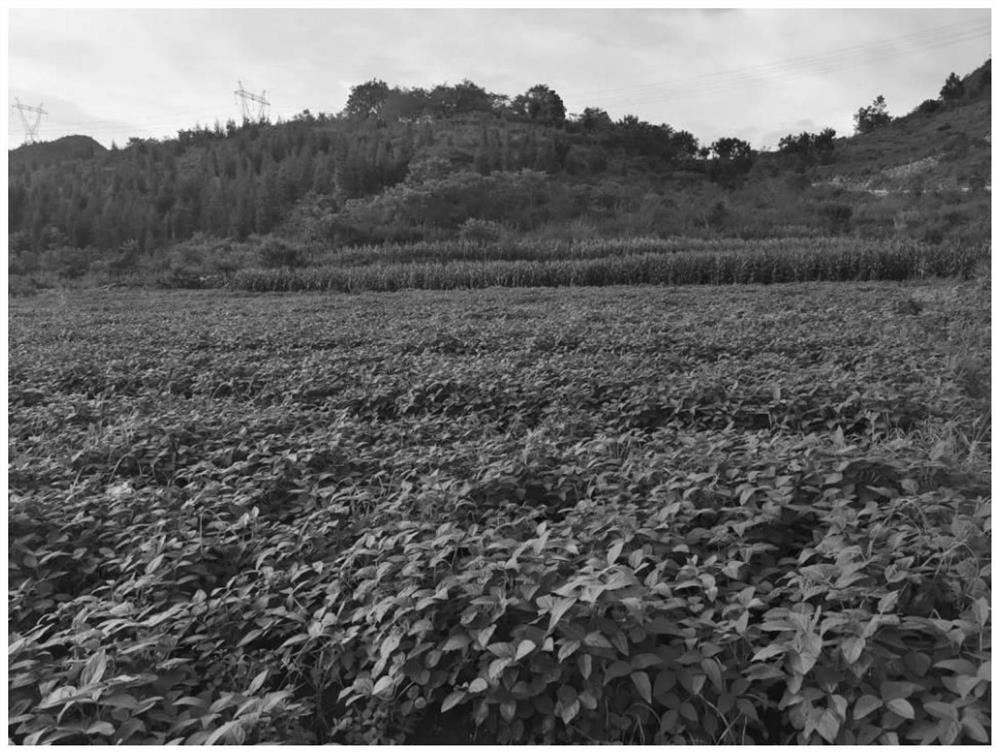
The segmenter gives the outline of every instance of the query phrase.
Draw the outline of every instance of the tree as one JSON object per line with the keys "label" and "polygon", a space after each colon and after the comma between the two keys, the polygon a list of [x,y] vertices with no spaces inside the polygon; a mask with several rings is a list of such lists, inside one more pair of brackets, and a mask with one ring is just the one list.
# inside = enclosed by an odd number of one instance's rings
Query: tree
{"label": "tree", "polygon": [[579,123],[584,131],[610,131],[613,125],[612,120],[606,111],[600,108],[588,107],[583,111],[579,117]]}
{"label": "tree", "polygon": [[430,107],[430,96],[424,89],[416,88],[408,90],[404,89],[392,88],[382,103],[381,118],[387,122],[399,120],[411,120],[427,113]]}
{"label": "tree", "polygon": [[674,133],[671,137],[671,144],[675,153],[683,157],[692,158],[697,155],[699,148],[698,139],[692,134],[685,130],[681,130]]}
{"label": "tree", "polygon": [[953,71],[946,80],[940,92],[941,99],[946,102],[952,102],[962,98],[965,91],[964,83]]}
{"label": "tree", "polygon": [[818,134],[813,136],[813,146],[822,164],[829,164],[833,161],[834,145],[834,139],[836,136],[836,131],[828,127]]}
{"label": "tree", "polygon": [[751,145],[747,142],[735,137],[724,137],[713,142],[710,149],[715,156],[709,167],[708,173],[711,180],[732,187],[740,183],[752,166],[753,155]]}
{"label": "tree", "polygon": [[539,84],[532,87],[524,94],[517,97],[512,104],[514,111],[518,114],[525,116],[534,121],[554,125],[558,125],[565,121],[566,111],[561,97],[553,90],[543,84]]}
{"label": "tree", "polygon": [[735,137],[725,137],[719,139],[712,143],[711,150],[720,162],[749,164],[752,158],[752,150],[749,143]]}
{"label": "tree", "polygon": [[491,112],[494,103],[493,96],[484,89],[467,79],[453,86],[443,85],[438,86],[429,94],[433,105],[437,113],[444,116],[477,111]]}
{"label": "tree", "polygon": [[854,117],[856,133],[861,134],[869,133],[891,122],[892,118],[887,111],[887,106],[883,95],[878,95],[869,107],[863,107],[858,110]]}
{"label": "tree", "polygon": [[823,164],[829,164],[833,158],[835,130],[831,128],[827,128],[818,134],[803,132],[797,136],[790,134],[781,138],[778,145],[778,154],[796,156],[799,168],[803,169],[815,163],[817,160]]}
{"label": "tree", "polygon": [[381,118],[383,105],[390,92],[388,85],[384,81],[373,79],[365,83],[352,87],[344,111],[349,117],[368,118]]}

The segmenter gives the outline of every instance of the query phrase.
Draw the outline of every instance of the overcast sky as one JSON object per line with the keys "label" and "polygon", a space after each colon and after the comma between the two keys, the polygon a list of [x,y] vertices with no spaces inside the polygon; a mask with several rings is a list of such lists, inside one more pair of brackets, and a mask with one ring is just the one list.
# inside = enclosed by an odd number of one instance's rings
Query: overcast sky
{"label": "overcast sky", "polygon": [[[490,91],[514,96],[541,82],[560,93],[570,114],[600,106],[617,119],[627,114],[690,131],[704,144],[722,136],[739,136],[757,147],[774,146],[783,134],[834,127],[841,136],[851,133],[853,112],[883,93],[893,115],[904,115],[925,99],[936,97],[948,73],[968,74],[990,57],[990,10],[974,10],[828,10],[528,9],[284,10],[262,9],[10,9],[8,17],[8,99],[45,108],[37,138],[47,140],[74,133],[89,134],[106,145],[132,136],[168,138],[184,127],[242,117],[234,91],[239,80],[251,92],[266,92],[272,120],[306,110],[336,113],[343,108],[351,86],[375,78],[403,87],[455,83],[467,78]],[[18,111],[10,109],[8,146],[17,146],[25,137]]]}

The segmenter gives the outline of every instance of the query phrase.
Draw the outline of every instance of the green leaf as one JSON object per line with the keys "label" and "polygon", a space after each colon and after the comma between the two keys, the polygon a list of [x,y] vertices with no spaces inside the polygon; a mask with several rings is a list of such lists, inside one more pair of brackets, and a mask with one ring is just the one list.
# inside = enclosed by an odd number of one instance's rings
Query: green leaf
{"label": "green leaf", "polygon": [[912,673],[918,677],[924,677],[931,666],[932,662],[929,656],[920,652],[912,651],[903,656],[904,662],[906,666]]}
{"label": "green leaf", "polygon": [[686,670],[679,673],[679,680],[682,686],[693,696],[698,696],[707,678],[704,673],[694,673]]}
{"label": "green leaf", "polygon": [[388,676],[381,676],[376,682],[371,691],[372,695],[377,696],[391,690],[394,685],[394,681],[392,677]]}
{"label": "green leaf", "polygon": [[[135,697],[127,693],[122,692],[102,697],[98,701],[98,705],[126,709],[133,709],[138,705],[138,701]],[[199,706],[203,705],[203,700],[193,697],[184,697],[175,701],[174,704],[179,706],[185,703],[189,703]],[[194,699],[192,703],[185,701]]]}
{"label": "green leaf", "polygon": [[105,650],[101,649],[89,658],[80,675],[80,684],[84,687],[92,685],[102,679],[106,670],[108,662],[108,658]]}
{"label": "green leaf", "polygon": [[832,744],[836,739],[840,726],[840,722],[837,717],[830,709],[823,710],[815,724],[816,730],[823,739]]}
{"label": "green leaf", "polygon": [[597,631],[593,631],[586,635],[583,641],[585,645],[598,648],[613,649],[612,645],[604,635]]}
{"label": "green leaf", "polygon": [[468,692],[475,694],[480,693],[488,688],[489,684],[483,677],[478,677],[469,684]]}
{"label": "green leaf", "polygon": [[722,672],[720,663],[715,658],[707,658],[702,660],[701,667],[712,684],[719,693],[723,692]]}
{"label": "green leaf", "polygon": [[654,683],[653,694],[658,700],[662,701],[662,697],[668,693],[677,684],[677,678],[675,673],[669,670],[661,670],[657,675]]}
{"label": "green leaf", "polygon": [[441,651],[445,652],[463,649],[471,643],[471,638],[468,634],[451,635],[441,648]]}
{"label": "green leaf", "polygon": [[698,714],[694,705],[689,702],[683,702],[678,709],[681,716],[690,721],[696,723],[698,722]]}
{"label": "green leaf", "polygon": [[669,709],[660,717],[660,733],[671,733],[675,731],[679,718],[678,710]]}
{"label": "green leaf", "polygon": [[643,671],[631,672],[630,677],[642,697],[647,704],[652,704],[652,691],[650,682],[647,673]]}
{"label": "green leaf", "polygon": [[615,661],[605,670],[604,679],[606,683],[617,678],[629,674],[632,670],[631,664],[626,661]]}
{"label": "green leaf", "polygon": [[491,679],[498,679],[503,670],[513,663],[513,659],[510,657],[500,657],[489,663],[487,675]]}
{"label": "green leaf", "polygon": [[961,675],[955,678],[955,684],[957,692],[961,698],[965,698],[969,693],[973,691],[980,682],[980,679],[976,676]]}
{"label": "green leaf", "polygon": [[262,686],[268,675],[269,670],[265,669],[256,675],[249,685],[246,691],[246,695],[254,695]]}
{"label": "green leaf", "polygon": [[458,689],[453,691],[446,697],[442,703],[441,711],[445,712],[462,702],[466,697],[466,690]]}
{"label": "green leaf", "polygon": [[877,608],[879,613],[886,613],[891,611],[895,607],[899,600],[900,592],[898,591],[893,591],[883,596],[880,600]]}
{"label": "green leaf", "polygon": [[63,686],[55,689],[48,694],[38,703],[38,709],[45,709],[51,707],[57,706],[65,700],[77,695],[78,691],[74,686]]}
{"label": "green leaf", "polygon": [[[579,699],[574,699],[573,701],[567,704],[560,704],[560,716],[564,723],[568,725],[576,716],[579,713],[581,706]],[[501,712],[503,711],[501,705]]]}
{"label": "green leaf", "polygon": [[572,686],[568,684],[562,684],[557,691],[557,697],[558,701],[564,708],[570,705],[578,699],[578,695],[576,689]]}
{"label": "green leaf", "polygon": [[897,698],[908,698],[914,694],[918,687],[914,683],[905,681],[886,681],[881,684],[879,691],[883,700],[887,700]]}
{"label": "green leaf", "polygon": [[632,657],[630,664],[633,670],[642,670],[652,666],[658,666],[663,664],[664,660],[660,655],[652,653],[641,653]]}
{"label": "green leaf", "polygon": [[866,643],[864,639],[860,637],[848,637],[841,643],[841,652],[848,663],[852,664],[858,661],[865,647]]}
{"label": "green leaf", "polygon": [[781,644],[773,643],[755,653],[751,659],[751,662],[758,662],[763,661],[775,656],[780,655],[786,652],[788,648],[787,646]]}
{"label": "green leaf", "polygon": [[940,661],[934,664],[934,667],[950,670],[956,674],[971,675],[977,675],[978,670],[972,662],[966,659],[957,658]]}
{"label": "green leaf", "polygon": [[985,729],[978,720],[968,715],[962,718],[962,727],[970,738],[980,743],[986,744],[989,743],[989,735]]}
{"label": "green leaf", "polygon": [[496,625],[490,625],[478,631],[476,638],[480,645],[485,648],[488,645],[489,641],[496,629]]}
{"label": "green leaf", "polygon": [[912,720],[915,718],[915,711],[911,704],[906,700],[902,698],[896,698],[886,701],[886,708],[905,719]]}
{"label": "green leaf", "polygon": [[986,661],[981,665],[976,674],[979,679],[989,682],[991,681],[991,661]]}
{"label": "green leaf", "polygon": [[592,672],[592,657],[588,654],[581,654],[576,660],[582,676],[585,680],[589,679]]}
{"label": "green leaf", "polygon": [[99,721],[90,725],[85,732],[86,735],[94,735],[113,736],[115,732],[115,728],[111,723],[104,721]]}
{"label": "green leaf", "polygon": [[576,640],[567,640],[561,646],[557,656],[559,662],[563,662],[568,657],[577,651],[581,646],[581,642]]}
{"label": "green leaf", "polygon": [[530,640],[524,639],[518,645],[515,654],[515,660],[519,660],[526,656],[536,649],[535,643]]}
{"label": "green leaf", "polygon": [[923,702],[923,709],[935,717],[945,719],[958,719],[958,708],[944,702],[937,701]]}
{"label": "green leaf", "polygon": [[204,742],[204,745],[211,745],[221,740],[225,739],[237,745],[242,745],[245,739],[245,733],[240,722],[236,721],[231,721],[224,724],[211,733]]}
{"label": "green leaf", "polygon": [[556,601],[552,607],[550,612],[549,631],[553,630],[561,618],[571,607],[577,603],[577,597],[564,597]]}
{"label": "green leaf", "polygon": [[625,543],[623,539],[618,539],[608,550],[606,559],[609,566],[613,565],[616,562],[622,551]]}
{"label": "green leaf", "polygon": [[[510,700],[501,703],[499,708],[501,716],[504,721],[509,722],[514,719],[516,712],[516,701]],[[577,703],[577,709],[580,707]]]}
{"label": "green leaf", "polygon": [[872,712],[884,706],[882,700],[872,695],[866,694],[858,698],[854,705],[853,714],[854,720],[861,720]]}
{"label": "green leaf", "polygon": [[985,627],[989,618],[989,604],[985,597],[979,597],[974,602],[971,608],[974,620],[976,621],[981,628]]}

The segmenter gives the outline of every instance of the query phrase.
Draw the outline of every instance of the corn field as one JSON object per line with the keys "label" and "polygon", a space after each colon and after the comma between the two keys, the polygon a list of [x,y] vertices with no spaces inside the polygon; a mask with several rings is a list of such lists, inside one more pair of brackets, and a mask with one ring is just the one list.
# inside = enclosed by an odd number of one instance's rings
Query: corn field
{"label": "corn field", "polygon": [[654,239],[631,239],[619,241],[596,241],[534,246],[524,243],[513,246],[476,245],[471,243],[427,244],[363,247],[339,253],[347,263],[326,263],[312,267],[270,269],[254,268],[237,271],[225,283],[231,289],[254,291],[390,291],[410,289],[635,285],[699,285],[762,284],[819,281],[894,281],[940,277],[969,277],[989,263],[990,246],[932,245],[898,241],[878,242],[838,239],[742,241],[661,241]]}

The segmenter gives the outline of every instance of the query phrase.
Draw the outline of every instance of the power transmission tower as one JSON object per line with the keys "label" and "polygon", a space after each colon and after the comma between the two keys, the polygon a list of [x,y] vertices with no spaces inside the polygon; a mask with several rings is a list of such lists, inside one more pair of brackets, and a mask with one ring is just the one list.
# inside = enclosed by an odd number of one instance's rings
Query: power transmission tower
{"label": "power transmission tower", "polygon": [[238,81],[238,89],[233,93],[241,99],[242,107],[243,121],[248,122],[252,120],[252,115],[256,104],[256,110],[257,120],[261,122],[265,121],[267,116],[266,108],[271,104],[265,99],[266,91],[262,91],[260,95],[258,95],[246,90],[243,86],[241,81]]}
{"label": "power transmission tower", "polygon": [[[25,132],[25,137],[24,144],[35,143],[41,120],[41,116],[48,113],[42,109],[41,103],[38,107],[21,104],[19,99],[15,97],[16,104],[11,106],[14,109],[18,110]],[[32,122],[26,113],[34,113],[34,118]]]}

